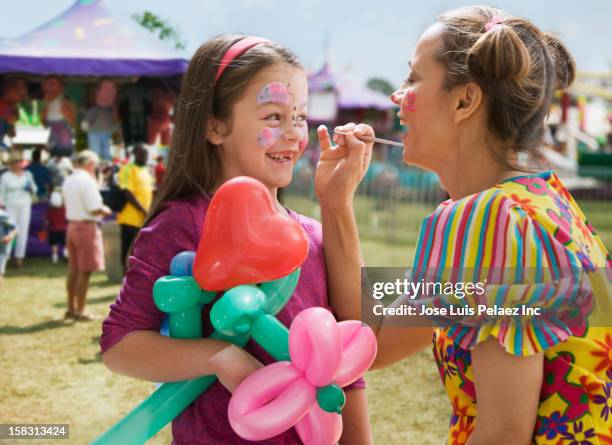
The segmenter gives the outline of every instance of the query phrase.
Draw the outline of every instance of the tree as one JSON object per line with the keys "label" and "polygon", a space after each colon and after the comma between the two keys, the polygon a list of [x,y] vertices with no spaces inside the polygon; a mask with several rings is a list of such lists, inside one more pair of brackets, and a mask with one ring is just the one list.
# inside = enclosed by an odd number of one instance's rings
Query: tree
{"label": "tree", "polygon": [[367,83],[367,87],[372,90],[377,91],[389,96],[394,92],[396,88],[388,81],[386,79],[378,78],[370,78]]}
{"label": "tree", "polygon": [[181,39],[180,32],[175,29],[165,21],[149,11],[144,11],[142,15],[135,14],[131,17],[141,25],[153,33],[157,33],[159,38],[165,41],[169,41],[174,44],[174,47],[178,49],[186,49],[186,43]]}

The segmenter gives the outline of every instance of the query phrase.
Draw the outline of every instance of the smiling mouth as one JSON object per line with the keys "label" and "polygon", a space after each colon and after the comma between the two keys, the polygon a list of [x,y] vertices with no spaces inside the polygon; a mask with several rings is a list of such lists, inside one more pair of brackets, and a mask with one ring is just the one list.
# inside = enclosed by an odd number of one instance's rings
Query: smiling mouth
{"label": "smiling mouth", "polygon": [[288,162],[292,160],[293,156],[293,154],[276,153],[267,153],[266,156],[271,159],[277,162],[282,163]]}

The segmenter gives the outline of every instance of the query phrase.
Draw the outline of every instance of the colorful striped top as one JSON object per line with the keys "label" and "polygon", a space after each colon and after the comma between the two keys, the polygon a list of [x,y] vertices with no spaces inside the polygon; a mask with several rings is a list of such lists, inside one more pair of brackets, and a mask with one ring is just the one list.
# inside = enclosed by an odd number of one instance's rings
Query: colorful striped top
{"label": "colorful striped top", "polygon": [[[612,314],[610,300],[612,285],[612,260],[601,240],[559,178],[551,172],[513,178],[484,191],[456,201],[449,200],[441,204],[422,224],[413,269],[413,280],[423,280],[427,283],[453,283],[453,293],[421,294],[414,304],[431,308],[446,308],[447,315],[432,316],[437,325],[434,338],[434,354],[442,380],[453,407],[448,438],[449,444],[464,444],[476,423],[477,403],[471,366],[471,348],[492,336],[509,353],[520,356],[544,351],[544,376],[534,440],[538,444],[612,444]],[[467,283],[473,283],[469,293]]]}

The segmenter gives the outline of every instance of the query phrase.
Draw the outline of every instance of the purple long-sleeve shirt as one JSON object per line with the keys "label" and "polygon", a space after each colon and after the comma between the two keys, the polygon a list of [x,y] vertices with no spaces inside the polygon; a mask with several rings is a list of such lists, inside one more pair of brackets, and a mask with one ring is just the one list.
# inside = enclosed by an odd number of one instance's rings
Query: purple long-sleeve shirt
{"label": "purple long-sleeve shirt", "polygon": [[[168,274],[170,261],[179,251],[196,251],[208,207],[209,201],[206,197],[200,196],[195,198],[173,201],[165,204],[162,211],[141,231],[134,245],[133,255],[129,259],[129,269],[116,302],[110,306],[110,313],[103,323],[100,344],[103,353],[116,344],[129,333],[139,330],[151,330],[159,333],[164,315],[155,305],[152,296],[152,287],[157,279]],[[231,395],[217,380],[172,422],[173,443],[177,445],[218,444],[249,444],[254,443],[242,439],[234,433],[227,419],[227,409]],[[323,307],[331,310],[327,295],[325,262],[323,250],[321,226],[319,222],[290,211],[290,216],[301,224],[309,238],[309,254],[301,269],[301,274],[294,294],[284,308],[277,314],[277,318],[288,327],[295,316],[308,307]],[[267,441],[257,444],[282,445],[302,443],[293,428],[288,431]],[[245,349],[264,364],[273,363],[273,358],[253,341],[249,341]],[[205,338],[213,331],[209,318],[210,305],[203,307],[202,316]],[[365,388],[365,382],[361,378],[346,389]]]}

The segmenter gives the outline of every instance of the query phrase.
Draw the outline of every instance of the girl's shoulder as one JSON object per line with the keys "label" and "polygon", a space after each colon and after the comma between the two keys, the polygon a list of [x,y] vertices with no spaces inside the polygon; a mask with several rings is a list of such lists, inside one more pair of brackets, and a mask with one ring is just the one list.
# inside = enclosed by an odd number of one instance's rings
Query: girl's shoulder
{"label": "girl's shoulder", "polygon": [[290,217],[298,222],[304,229],[307,235],[311,241],[316,242],[322,242],[322,227],[320,222],[314,219],[298,213],[292,210],[288,209]]}
{"label": "girl's shoulder", "polygon": [[157,215],[152,219],[150,223],[155,223],[159,224],[161,222],[173,221],[180,219],[189,221],[193,220],[195,222],[199,221],[201,225],[208,209],[208,206],[210,201],[208,197],[201,195],[194,196],[167,201],[161,204]]}

